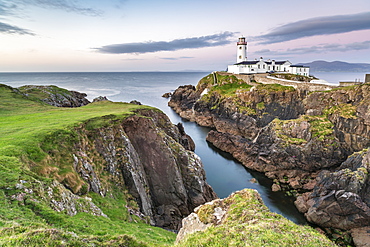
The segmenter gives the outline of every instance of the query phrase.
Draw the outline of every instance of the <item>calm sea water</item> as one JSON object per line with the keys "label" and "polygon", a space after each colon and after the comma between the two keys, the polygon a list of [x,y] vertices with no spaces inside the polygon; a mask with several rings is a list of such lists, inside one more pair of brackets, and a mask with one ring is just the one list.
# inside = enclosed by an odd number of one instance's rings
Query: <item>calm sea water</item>
{"label": "calm sea water", "polygon": [[[257,190],[261,195],[265,203],[271,211],[276,212],[297,223],[302,224],[306,223],[303,215],[299,213],[293,204],[293,198],[284,195],[282,192],[271,192],[272,181],[266,178],[263,174],[245,169],[240,163],[236,161],[228,154],[215,149],[212,145],[206,142],[205,138],[209,130],[208,128],[201,127],[191,122],[185,121],[178,116],[172,109],[167,106],[168,100],[161,97],[164,93],[174,91],[178,86],[190,84],[195,85],[200,79],[209,73],[203,72],[145,72],[101,73],[97,72],[95,73],[0,73],[0,83],[6,84],[14,87],[18,87],[24,85],[54,85],[68,89],[86,93],[91,100],[98,96],[107,96],[110,100],[128,102],[132,100],[137,100],[144,104],[156,107],[160,109],[168,115],[173,123],[182,122],[186,131],[194,140],[196,144],[196,148],[195,152],[201,157],[206,171],[208,183],[212,186],[220,198],[224,198],[233,192],[245,188],[252,188]],[[364,74],[358,73],[315,73],[316,76],[327,81],[331,84],[337,84],[341,80],[354,80],[358,78],[364,78]],[[257,178],[258,183],[253,183],[249,181],[253,178]]]}

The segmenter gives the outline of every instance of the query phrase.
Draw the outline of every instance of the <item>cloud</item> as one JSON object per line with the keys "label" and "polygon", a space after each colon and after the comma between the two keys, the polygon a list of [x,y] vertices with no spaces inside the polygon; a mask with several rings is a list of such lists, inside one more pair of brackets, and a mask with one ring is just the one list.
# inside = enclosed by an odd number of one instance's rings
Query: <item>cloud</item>
{"label": "cloud", "polygon": [[0,0],[0,15],[17,15],[17,13],[22,12],[30,6],[35,6],[47,9],[57,9],[62,10],[68,12],[72,12],[84,15],[93,16],[99,16],[103,13],[101,11],[91,8],[84,7],[80,5],[75,1],[65,0],[8,0]]}
{"label": "cloud", "polygon": [[74,3],[74,1],[62,0],[19,0],[27,4],[33,4],[33,5],[45,8],[50,8],[63,10],[69,12],[74,12],[80,14],[92,16],[99,16],[102,14],[101,11],[93,9],[94,8],[88,8],[80,6],[79,5]]}
{"label": "cloud", "polygon": [[99,48],[93,48],[101,53],[118,54],[127,54],[134,53],[138,54],[154,52],[165,51],[172,51],[186,49],[192,49],[208,47],[220,46],[228,44],[235,41],[229,41],[228,38],[233,37],[236,33],[228,32],[223,32],[223,33],[212,35],[197,37],[181,39],[177,39],[170,41],[153,41],[133,43],[114,44],[110,45],[103,46]]}
{"label": "cloud", "polygon": [[193,57],[189,57],[183,56],[181,57],[160,57],[160,59],[167,60],[175,60],[188,59],[195,58]]}
{"label": "cloud", "polygon": [[28,35],[35,35],[34,33],[28,30],[20,28],[16,26],[11,25],[1,22],[0,23],[0,33],[11,34]]}
{"label": "cloud", "polygon": [[282,42],[301,38],[306,37],[320,35],[326,35],[342,33],[361,30],[366,30],[370,29],[370,12],[361,13],[349,15],[341,15],[320,17],[303,20],[286,24],[282,26],[276,28],[272,30],[266,34],[259,36],[252,37],[250,41],[260,41],[261,44],[269,44]]}
{"label": "cloud", "polygon": [[321,44],[309,47],[303,47],[287,49],[288,50],[273,51],[269,49],[265,49],[253,52],[256,54],[265,55],[295,55],[313,53],[317,53],[340,52],[344,52],[364,50],[370,49],[370,39],[369,41],[357,42],[345,44],[339,44],[335,43],[329,44]]}
{"label": "cloud", "polygon": [[[1,16],[16,16],[22,18],[26,16],[23,12],[27,12],[28,6],[35,6],[47,9],[57,9],[62,10],[68,12],[72,12],[84,15],[95,16],[101,15],[101,12],[95,9],[82,7],[73,1],[67,0],[0,0],[0,20],[5,18],[1,18]],[[0,33],[10,34],[31,35],[35,35],[34,33],[28,30],[12,25],[6,23],[0,22]],[[121,0],[117,1],[122,2]]]}

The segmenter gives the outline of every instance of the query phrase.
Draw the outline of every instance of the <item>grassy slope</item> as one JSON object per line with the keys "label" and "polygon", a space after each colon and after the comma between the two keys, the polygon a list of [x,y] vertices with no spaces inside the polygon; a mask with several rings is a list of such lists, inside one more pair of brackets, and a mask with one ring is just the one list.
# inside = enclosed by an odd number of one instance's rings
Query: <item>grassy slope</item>
{"label": "grassy slope", "polygon": [[248,189],[245,189],[211,205],[203,205],[197,212],[200,220],[204,223],[210,223],[215,221],[214,212],[216,208],[221,208],[227,212],[222,219],[222,223],[218,225],[214,224],[209,227],[203,232],[199,232],[186,236],[177,246],[187,247],[215,246],[213,247],[224,246],[251,246],[255,247],[262,246],[308,246],[312,247],[333,246],[337,246],[320,233],[308,226],[297,225],[278,214],[270,212],[264,204],[257,191]]}
{"label": "grassy slope", "polygon": [[94,194],[88,195],[110,218],[94,216],[84,213],[80,213],[72,217],[53,211],[44,203],[31,198],[18,201],[13,197],[21,191],[19,187],[20,181],[27,181],[28,184],[33,183],[50,184],[52,179],[41,177],[30,170],[29,165],[42,161],[47,155],[39,146],[46,138],[60,132],[73,134],[73,127],[77,126],[89,119],[96,119],[91,122],[93,128],[104,124],[100,117],[109,115],[120,118],[133,114],[132,111],[142,106],[121,103],[101,102],[78,108],[57,108],[34,101],[29,100],[9,87],[0,84],[0,214],[0,246],[36,246],[40,245],[53,246],[93,246],[116,246],[120,244],[124,246],[164,246],[171,245],[175,239],[175,234],[141,223],[131,223],[127,221],[126,195],[119,191],[115,191],[114,198],[102,198]]}

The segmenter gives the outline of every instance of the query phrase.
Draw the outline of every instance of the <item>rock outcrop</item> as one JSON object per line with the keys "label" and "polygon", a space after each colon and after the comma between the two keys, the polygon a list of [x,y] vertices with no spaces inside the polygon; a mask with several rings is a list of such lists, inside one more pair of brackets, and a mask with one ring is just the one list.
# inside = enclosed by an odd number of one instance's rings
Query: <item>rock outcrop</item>
{"label": "rock outcrop", "polygon": [[[150,219],[151,224],[173,230],[178,230],[181,225],[182,218],[188,215],[196,207],[217,197],[210,186],[206,183],[205,175],[201,159],[190,150],[194,150],[194,144],[192,140],[184,131],[182,125],[172,125],[167,116],[157,110],[152,109],[144,110],[137,111],[134,115],[121,119],[106,117],[104,126],[92,128],[97,120],[89,120],[77,129],[78,141],[74,143],[74,150],[71,150],[71,157],[64,157],[67,166],[72,166],[74,171],[67,175],[62,175],[56,170],[49,176],[56,176],[68,188],[76,194],[84,194],[90,191],[94,192],[104,197],[110,195],[113,186],[122,190],[127,189],[137,202],[141,212]],[[51,158],[50,163],[59,158],[56,152]],[[63,147],[63,139],[58,141]]]}
{"label": "rock outcrop", "polygon": [[[345,229],[368,226],[370,222],[367,217],[370,212],[366,200],[363,195],[368,189],[365,180],[360,193],[345,189],[354,185],[352,181],[357,181],[358,171],[345,160],[351,155],[370,146],[370,94],[370,85],[366,84],[326,91],[311,92],[305,84],[300,87],[298,83],[292,87],[275,84],[261,84],[251,81],[245,81],[224,73],[215,73],[202,79],[196,87],[190,86],[179,87],[172,95],[169,105],[182,117],[213,129],[206,139],[218,148],[231,154],[244,165],[251,169],[263,172],[274,181],[274,189],[288,189],[303,193],[309,191],[311,197],[299,197],[297,200],[309,220],[323,227],[330,226]],[[343,182],[334,189],[327,189],[323,193],[324,184],[341,180]],[[326,210],[335,211],[342,216],[332,217]],[[344,180],[343,169],[347,169],[347,176]],[[299,203],[309,200],[309,204]],[[330,210],[325,207],[332,204]],[[323,218],[324,211],[328,216]]]}
{"label": "rock outcrop", "polygon": [[364,151],[352,155],[338,168],[334,171],[322,171],[317,178],[317,183],[312,192],[308,192],[297,198],[296,204],[298,209],[306,216],[309,221],[324,227],[339,228],[345,230],[352,230],[352,235],[356,240],[363,238],[357,236],[356,228],[370,227],[370,152]]}
{"label": "rock outcrop", "polygon": [[26,85],[28,86],[23,86],[18,89],[20,92],[32,100],[39,100],[50,105],[58,107],[78,107],[86,105],[91,102],[86,98],[87,94],[74,91],[71,91],[54,86],[44,86]]}
{"label": "rock outcrop", "polygon": [[183,220],[183,225],[176,239],[177,246],[277,246],[337,246],[319,232],[307,226],[301,226],[297,225],[280,215],[270,212],[263,203],[261,198],[255,190],[246,189],[235,193],[224,199],[218,199],[196,208],[193,213]]}

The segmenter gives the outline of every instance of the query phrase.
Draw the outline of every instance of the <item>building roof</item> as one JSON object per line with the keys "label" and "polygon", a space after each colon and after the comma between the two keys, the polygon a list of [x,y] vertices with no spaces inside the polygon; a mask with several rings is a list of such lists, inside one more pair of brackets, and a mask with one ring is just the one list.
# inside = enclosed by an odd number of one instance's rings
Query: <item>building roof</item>
{"label": "building roof", "polygon": [[261,61],[258,61],[260,60],[256,61],[244,61],[234,64],[237,65],[247,65],[256,64]]}
{"label": "building roof", "polygon": [[[282,65],[286,63],[286,62],[291,63],[287,60],[285,61],[275,61],[275,65]],[[272,61],[265,61],[267,65],[268,64],[272,64]]]}
{"label": "building roof", "polygon": [[[272,61],[251,60],[252,61],[244,61],[234,64],[235,65],[251,65],[256,64],[260,62],[263,62],[269,65],[273,64],[272,63]],[[286,62],[291,63],[287,60],[285,61],[275,61],[275,65],[282,65],[286,63]]]}

